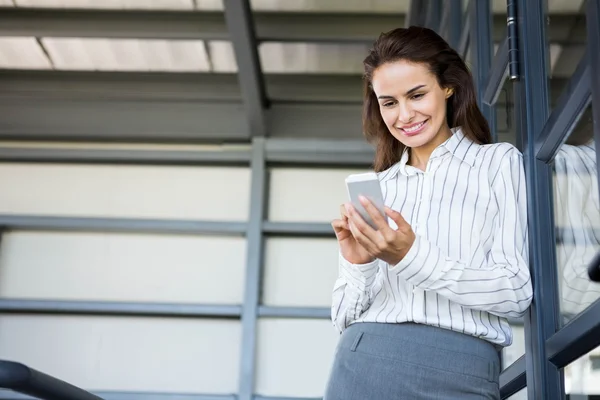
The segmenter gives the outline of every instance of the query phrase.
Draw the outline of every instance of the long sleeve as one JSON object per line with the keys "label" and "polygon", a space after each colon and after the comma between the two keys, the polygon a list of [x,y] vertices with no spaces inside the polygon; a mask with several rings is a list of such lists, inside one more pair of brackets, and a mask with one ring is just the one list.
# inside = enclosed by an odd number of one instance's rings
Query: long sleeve
{"label": "long sleeve", "polygon": [[365,264],[353,264],[348,261],[339,253],[339,276],[334,285],[333,294],[331,315],[333,323],[340,333],[370,307],[372,299],[372,291],[377,276],[379,272],[378,260]]}
{"label": "long sleeve", "polygon": [[471,261],[463,262],[451,259],[437,246],[425,237],[417,235],[415,242],[403,260],[390,268],[390,273],[395,273],[401,279],[425,291],[433,291],[453,302],[472,309],[485,311],[500,317],[517,317],[523,315],[531,303],[533,293],[528,264],[528,246],[526,188],[521,154],[515,149],[504,156],[497,174],[490,184],[499,210],[494,223],[493,243],[483,258],[483,263]]}

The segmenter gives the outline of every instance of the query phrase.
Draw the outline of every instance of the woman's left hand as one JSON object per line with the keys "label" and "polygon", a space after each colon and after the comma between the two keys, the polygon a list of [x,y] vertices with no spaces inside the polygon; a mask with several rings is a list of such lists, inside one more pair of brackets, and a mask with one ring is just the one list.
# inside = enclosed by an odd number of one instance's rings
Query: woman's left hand
{"label": "woman's left hand", "polygon": [[385,213],[395,222],[398,227],[396,230],[389,226],[388,222],[379,212],[372,202],[361,196],[361,203],[376,225],[378,229],[374,229],[368,224],[364,220],[355,208],[350,204],[345,204],[348,211],[348,220],[352,234],[359,243],[374,257],[382,260],[391,265],[395,265],[401,261],[409,251],[415,240],[415,235],[411,227],[402,216],[401,214],[385,206]]}

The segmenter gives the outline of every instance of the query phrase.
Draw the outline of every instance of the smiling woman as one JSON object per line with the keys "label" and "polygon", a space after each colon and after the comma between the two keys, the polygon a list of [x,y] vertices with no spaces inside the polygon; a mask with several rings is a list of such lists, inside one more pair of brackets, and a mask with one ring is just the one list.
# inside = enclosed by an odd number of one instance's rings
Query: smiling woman
{"label": "smiling woman", "polygon": [[489,126],[476,104],[473,80],[465,64],[456,52],[436,33],[426,28],[411,27],[382,34],[365,60],[365,90],[363,124],[366,137],[376,145],[374,168],[378,174],[387,214],[386,220],[365,197],[360,201],[374,222],[374,226],[367,224],[351,204],[341,205],[341,218],[332,222],[339,245],[339,275],[333,290],[332,321],[342,334],[335,357],[324,400],[499,399],[500,349],[511,344],[513,336],[508,319],[524,315],[532,300],[532,288],[528,265],[527,214],[522,156],[516,148],[506,143],[491,144]]}
{"label": "smiling woman", "polygon": [[472,76],[463,60],[438,34],[426,28],[412,27],[408,29],[397,29],[381,36],[364,61],[365,70],[364,89],[363,128],[368,140],[375,143],[377,147],[375,170],[380,172],[398,162],[405,147],[411,147],[411,156],[421,158],[417,155],[422,149],[426,155],[450,136],[450,127],[460,126],[466,137],[478,144],[491,144],[491,137],[489,125],[477,106]]}

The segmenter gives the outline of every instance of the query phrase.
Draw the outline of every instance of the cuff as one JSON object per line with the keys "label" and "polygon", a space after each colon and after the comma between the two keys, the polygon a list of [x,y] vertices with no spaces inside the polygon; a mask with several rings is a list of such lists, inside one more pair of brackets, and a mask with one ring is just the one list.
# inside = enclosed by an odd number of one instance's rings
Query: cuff
{"label": "cuff", "polygon": [[353,287],[362,290],[372,285],[375,279],[377,273],[379,260],[375,260],[369,263],[363,264],[353,264],[344,258],[340,252],[339,255],[339,270],[340,276],[344,278],[347,283]]}
{"label": "cuff", "polygon": [[413,244],[404,258],[397,264],[390,267],[390,272],[394,273],[415,286],[425,289],[437,279],[436,271],[442,271],[445,264],[445,257],[442,257],[440,250],[426,239],[417,235]]}

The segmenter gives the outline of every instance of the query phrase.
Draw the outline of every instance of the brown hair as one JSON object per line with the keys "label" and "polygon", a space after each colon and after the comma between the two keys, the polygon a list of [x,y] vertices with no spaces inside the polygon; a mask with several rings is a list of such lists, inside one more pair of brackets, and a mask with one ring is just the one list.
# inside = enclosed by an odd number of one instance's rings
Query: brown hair
{"label": "brown hair", "polygon": [[468,68],[457,52],[450,47],[447,42],[432,30],[425,28],[412,26],[408,28],[400,28],[381,34],[364,60],[364,72],[363,131],[367,140],[376,145],[376,154],[373,167],[378,172],[385,170],[399,161],[406,146],[391,135],[380,114],[380,107],[371,84],[373,73],[378,67],[386,63],[402,60],[417,63],[426,64],[435,76],[441,88],[453,88],[453,95],[447,100],[446,119],[450,128],[460,126],[466,137],[479,144],[489,144],[492,140],[488,123],[477,106],[475,90],[472,76]]}

